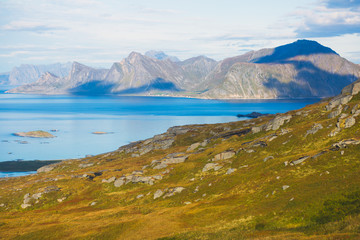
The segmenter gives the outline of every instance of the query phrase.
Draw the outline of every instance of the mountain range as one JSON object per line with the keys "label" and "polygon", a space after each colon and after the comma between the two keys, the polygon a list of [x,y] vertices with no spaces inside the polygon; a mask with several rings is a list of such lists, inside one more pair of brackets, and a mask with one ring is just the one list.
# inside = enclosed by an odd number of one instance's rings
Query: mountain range
{"label": "mountain range", "polygon": [[360,75],[360,66],[341,57],[333,50],[314,41],[304,40],[298,40],[296,42],[270,49],[263,49],[256,51],[252,51],[242,55],[225,59],[219,62],[204,56],[196,57],[181,61],[174,57],[170,57],[162,52],[151,51],[143,55],[134,51],[126,58],[119,62],[114,63],[110,69],[96,69],[74,62],[67,76],[60,76],[53,72],[43,74],[37,81],[9,90],[9,93],[71,94],[111,94],[169,96],[229,99],[233,98],[250,99],[299,98],[326,97],[333,96],[339,93],[340,89],[356,80]]}

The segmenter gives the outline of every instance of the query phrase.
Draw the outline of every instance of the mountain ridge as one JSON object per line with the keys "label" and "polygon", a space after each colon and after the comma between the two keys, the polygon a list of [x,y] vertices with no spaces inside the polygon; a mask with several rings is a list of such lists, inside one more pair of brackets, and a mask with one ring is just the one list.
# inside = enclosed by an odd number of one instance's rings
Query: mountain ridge
{"label": "mountain ridge", "polygon": [[[88,75],[94,77],[85,81],[87,85],[92,85],[91,93],[95,92],[98,85],[100,94],[122,94],[129,95],[191,97],[210,99],[248,99],[305,98],[329,97],[339,93],[340,89],[354,81],[360,76],[360,69],[359,65],[352,63],[341,57],[334,51],[314,41],[303,40],[298,41],[271,49],[261,49],[257,51],[251,51],[242,55],[233,57],[218,61],[202,56],[195,57],[182,61],[172,61],[162,52],[156,58],[157,51],[148,56],[135,52],[130,53],[128,57],[114,64],[105,74],[105,70],[97,76],[93,70],[88,69]],[[57,94],[73,94],[72,88],[80,88],[83,82],[81,78],[72,77],[72,85],[66,85],[68,76],[62,79],[64,83],[62,88]],[[20,92],[25,93],[29,87],[29,93],[33,85],[25,85],[17,89],[13,89],[7,92],[12,93]],[[42,80],[38,84],[39,93],[53,94],[57,91],[47,91],[45,86],[41,91]],[[164,87],[156,88],[148,87],[160,81]],[[82,93],[86,94],[85,88]]]}

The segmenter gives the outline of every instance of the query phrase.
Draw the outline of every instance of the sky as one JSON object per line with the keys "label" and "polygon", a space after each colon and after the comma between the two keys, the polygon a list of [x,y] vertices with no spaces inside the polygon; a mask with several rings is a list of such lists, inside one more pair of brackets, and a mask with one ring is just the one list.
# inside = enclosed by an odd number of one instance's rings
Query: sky
{"label": "sky", "polygon": [[61,62],[77,61],[90,66],[110,68],[113,62],[119,62],[133,51],[144,53],[149,50],[161,50],[170,55],[176,56],[182,60],[199,55],[204,55],[219,60],[229,57],[240,55],[249,51],[275,47],[301,39],[309,39],[331,48],[342,56],[355,63],[360,63],[360,0],[220,0],[80,0],[0,0],[0,72],[6,72],[21,64],[46,64]]}

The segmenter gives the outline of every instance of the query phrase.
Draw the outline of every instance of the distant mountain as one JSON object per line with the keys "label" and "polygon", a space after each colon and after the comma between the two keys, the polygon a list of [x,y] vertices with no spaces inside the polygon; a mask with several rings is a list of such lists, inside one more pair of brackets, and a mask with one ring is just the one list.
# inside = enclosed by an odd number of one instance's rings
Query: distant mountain
{"label": "distant mountain", "polygon": [[173,62],[180,62],[180,60],[175,56],[170,56],[166,54],[162,51],[160,51],[150,50],[145,53],[145,56],[153,58],[160,60],[164,60],[167,59]]}
{"label": "distant mountain", "polygon": [[7,83],[9,85],[21,85],[30,83],[35,81],[39,79],[45,72],[49,72],[59,77],[64,77],[68,75],[71,69],[71,63],[69,62],[64,64],[60,63],[51,64],[47,65],[36,65],[24,64],[13,68],[9,75],[9,79]]}
{"label": "distant mountain", "polygon": [[44,73],[38,80],[32,83],[20,86],[14,89],[7,91],[9,93],[30,93],[53,94],[58,94],[81,93],[91,93],[92,88],[85,88],[86,84],[90,82],[94,82],[103,80],[109,70],[103,69],[95,69],[76,62],[71,63],[71,70],[67,77],[60,77],[53,74],[49,72]]}
{"label": "distant mountain", "polygon": [[[14,89],[8,92],[59,94],[113,94],[181,96],[203,98],[215,98],[224,99],[235,98],[258,99],[327,97],[339,94],[340,89],[356,80],[360,75],[360,66],[350,62],[340,56],[334,51],[314,41],[300,40],[296,42],[271,49],[264,49],[225,59],[219,62],[204,56],[200,56],[182,61],[173,61],[163,52],[150,51],[143,55],[139,53],[133,52],[126,58],[119,62],[114,63],[110,70],[98,70],[76,63],[68,76],[63,77],[47,74],[34,83]],[[81,73],[75,75],[74,68]]]}

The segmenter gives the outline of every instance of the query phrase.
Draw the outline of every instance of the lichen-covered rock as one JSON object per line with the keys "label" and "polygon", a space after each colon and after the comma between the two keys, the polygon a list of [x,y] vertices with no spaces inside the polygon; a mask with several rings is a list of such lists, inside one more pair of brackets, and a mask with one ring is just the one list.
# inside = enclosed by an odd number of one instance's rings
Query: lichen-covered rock
{"label": "lichen-covered rock", "polygon": [[125,182],[124,178],[118,178],[120,179],[116,179],[114,183],[115,188],[116,187],[120,187],[125,184]]}
{"label": "lichen-covered rock", "polygon": [[154,194],[153,199],[156,199],[162,196],[164,193],[162,190],[158,189]]}
{"label": "lichen-covered rock", "polygon": [[211,160],[216,161],[225,160],[233,157],[236,153],[235,151],[229,150],[224,152],[223,152],[215,155],[213,159]]}
{"label": "lichen-covered rock", "polygon": [[174,188],[169,189],[165,195],[162,197],[165,198],[170,197],[176,195],[174,194],[178,194],[180,193],[184,190],[186,189],[183,187],[176,187]]}
{"label": "lichen-covered rock", "polygon": [[201,144],[202,143],[199,142],[195,143],[189,146],[187,150],[187,152],[190,152],[194,150],[200,146]]}
{"label": "lichen-covered rock", "polygon": [[360,141],[359,140],[351,139],[345,139],[347,140],[343,140],[337,143],[333,144],[331,150],[336,150],[340,149],[345,148],[349,145],[356,145],[360,144]]}
{"label": "lichen-covered rock", "polygon": [[290,162],[290,165],[297,165],[303,162],[307,159],[309,158],[309,156],[306,156],[302,157],[296,160]]}
{"label": "lichen-covered rock", "polygon": [[292,117],[291,115],[279,115],[274,118],[275,119],[270,120],[267,124],[266,123],[264,128],[266,130],[264,131],[277,130],[284,124],[288,122],[289,122]]}
{"label": "lichen-covered rock", "polygon": [[229,168],[226,173],[226,174],[230,174],[236,171],[238,169],[234,168]]}
{"label": "lichen-covered rock", "polygon": [[309,135],[310,134],[314,134],[319,130],[323,129],[323,126],[319,123],[315,123],[312,127],[311,129],[307,130],[307,132],[305,136],[305,137]]}
{"label": "lichen-covered rock", "polygon": [[354,117],[350,117],[345,120],[344,128],[349,128],[353,126],[354,124],[355,126],[356,121]]}
{"label": "lichen-covered rock", "polygon": [[215,167],[216,167],[220,166],[216,163],[207,163],[202,170],[202,172],[206,172],[210,170],[215,169]]}
{"label": "lichen-covered rock", "polygon": [[343,110],[341,105],[339,105],[337,109],[331,112],[328,116],[328,118],[332,119],[330,118],[335,118],[337,116],[341,114],[342,110]]}
{"label": "lichen-covered rock", "polygon": [[334,108],[340,106],[338,105],[343,105],[348,103],[352,98],[352,95],[340,95],[335,97],[331,100],[330,100],[329,104],[326,106],[326,110],[328,111],[333,109]]}
{"label": "lichen-covered rock", "polygon": [[47,165],[42,167],[38,169],[37,168],[37,173],[46,173],[51,171],[57,166],[53,164],[50,165]]}
{"label": "lichen-covered rock", "polygon": [[262,160],[265,162],[271,159],[275,159],[274,158],[273,156],[270,156],[266,157]]}

